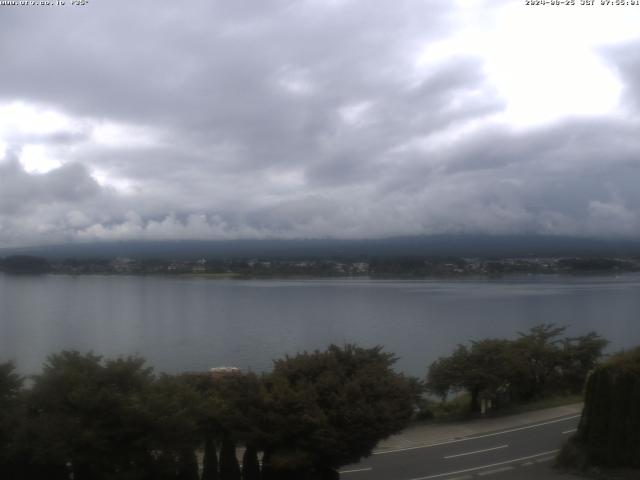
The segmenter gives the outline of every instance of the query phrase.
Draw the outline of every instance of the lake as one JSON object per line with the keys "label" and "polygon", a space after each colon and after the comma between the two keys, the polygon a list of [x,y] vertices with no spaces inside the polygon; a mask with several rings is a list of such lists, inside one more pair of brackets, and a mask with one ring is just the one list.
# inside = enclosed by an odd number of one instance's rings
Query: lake
{"label": "lake", "polygon": [[569,326],[569,335],[595,330],[611,341],[611,351],[640,344],[640,274],[601,277],[529,276],[498,279],[415,280],[327,279],[246,280],[159,276],[13,276],[0,274],[0,360],[15,360],[21,373],[37,373],[47,355],[65,349],[91,350],[108,356],[142,354],[156,370],[171,372],[201,370],[216,366],[234,366],[259,372],[270,368],[273,359],[304,350],[323,349],[330,343],[354,342],[364,346],[384,345],[386,350],[398,354],[397,370],[423,377],[431,361],[450,352],[457,343],[489,337],[515,337],[517,333],[543,322]]}

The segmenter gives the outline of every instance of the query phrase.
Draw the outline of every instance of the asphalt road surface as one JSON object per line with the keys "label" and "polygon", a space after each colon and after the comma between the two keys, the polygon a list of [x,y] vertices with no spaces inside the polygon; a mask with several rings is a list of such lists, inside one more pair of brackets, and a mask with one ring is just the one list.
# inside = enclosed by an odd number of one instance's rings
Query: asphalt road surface
{"label": "asphalt road surface", "polygon": [[377,452],[361,462],[341,469],[341,480],[471,480],[480,479],[511,480],[567,478],[551,470],[550,466],[560,446],[576,429],[580,415],[572,415],[535,424],[427,445]]}

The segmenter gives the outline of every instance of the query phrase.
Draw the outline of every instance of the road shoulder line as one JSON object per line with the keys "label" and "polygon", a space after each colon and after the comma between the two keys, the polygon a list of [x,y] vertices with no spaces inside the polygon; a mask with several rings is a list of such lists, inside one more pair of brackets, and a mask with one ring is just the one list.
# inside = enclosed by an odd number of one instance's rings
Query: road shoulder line
{"label": "road shoulder line", "polygon": [[509,445],[505,444],[505,445],[498,446],[475,451],[462,453],[446,456],[445,455],[444,459],[451,459],[460,457],[465,456],[481,453],[492,451],[500,449],[508,448]]}
{"label": "road shoulder line", "polygon": [[394,449],[377,451],[372,453],[372,455],[379,455],[400,452],[434,447],[444,445],[469,441],[484,438],[496,436],[505,434],[539,427],[555,423],[571,420],[579,417],[582,415],[571,415],[573,416],[564,417],[536,424],[520,427],[484,434],[439,442]]}
{"label": "road shoulder line", "polygon": [[504,461],[482,466],[468,468],[466,469],[438,474],[420,477],[416,477],[409,480],[428,480],[438,478],[465,473],[476,471],[499,466],[506,465],[527,460],[541,456],[553,454],[558,452],[560,450],[556,449],[556,450],[547,451],[536,454],[509,460]]}

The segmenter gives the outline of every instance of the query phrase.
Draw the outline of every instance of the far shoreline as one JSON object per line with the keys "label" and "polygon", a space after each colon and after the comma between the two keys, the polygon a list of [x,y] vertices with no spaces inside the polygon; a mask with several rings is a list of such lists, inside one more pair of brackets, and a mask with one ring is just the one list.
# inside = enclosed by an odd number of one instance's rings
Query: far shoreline
{"label": "far shoreline", "polygon": [[236,273],[175,273],[97,272],[82,272],[78,273],[58,272],[37,272],[25,273],[5,272],[0,270],[1,275],[18,278],[47,276],[64,277],[106,277],[131,278],[150,277],[168,279],[236,280],[356,280],[379,281],[489,281],[564,278],[595,278],[612,279],[640,275],[640,271],[612,272],[554,272],[544,273],[540,272],[524,273],[520,272],[497,274],[418,275],[330,275],[292,274],[288,275],[278,274],[247,275]]}

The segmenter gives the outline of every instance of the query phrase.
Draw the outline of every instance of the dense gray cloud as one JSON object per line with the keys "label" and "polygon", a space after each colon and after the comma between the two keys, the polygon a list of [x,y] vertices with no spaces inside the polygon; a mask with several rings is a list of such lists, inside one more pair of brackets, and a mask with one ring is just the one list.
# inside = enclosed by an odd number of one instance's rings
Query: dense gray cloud
{"label": "dense gray cloud", "polygon": [[460,30],[465,11],[448,2],[335,0],[196,1],[174,2],[95,0],[86,7],[0,7],[0,56],[4,73],[0,89],[0,246],[57,242],[120,239],[372,237],[451,232],[522,233],[631,236],[640,235],[640,193],[636,187],[640,165],[639,102],[640,59],[635,42],[618,41],[596,52],[624,88],[616,112],[586,115],[564,115],[521,127],[504,118],[510,103],[491,76],[491,62],[476,50],[452,51],[432,61],[421,58]]}
{"label": "dense gray cloud", "polygon": [[635,110],[640,109],[640,41],[637,41],[605,49],[604,54],[614,68],[616,68],[626,80],[625,84],[624,101],[630,103],[634,104]]}

